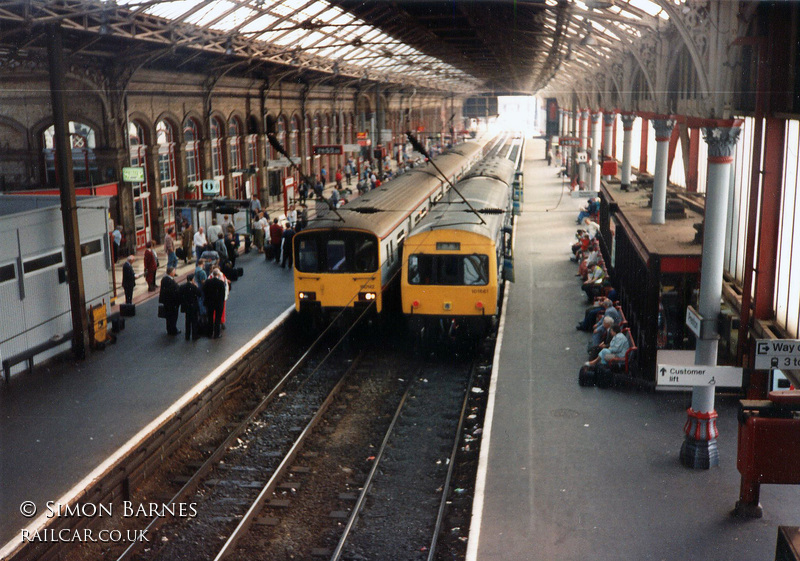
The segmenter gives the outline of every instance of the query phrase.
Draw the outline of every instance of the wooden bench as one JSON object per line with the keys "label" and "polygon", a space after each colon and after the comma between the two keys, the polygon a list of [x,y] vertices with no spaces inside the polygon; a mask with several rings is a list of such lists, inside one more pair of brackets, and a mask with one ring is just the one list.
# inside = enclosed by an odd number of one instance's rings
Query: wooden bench
{"label": "wooden bench", "polygon": [[10,383],[10,376],[12,367],[27,360],[28,366],[28,371],[32,371],[34,364],[34,357],[39,354],[46,351],[68,342],[72,339],[73,332],[70,331],[58,339],[53,339],[43,342],[15,355],[2,360],[2,365],[5,381],[7,385]]}

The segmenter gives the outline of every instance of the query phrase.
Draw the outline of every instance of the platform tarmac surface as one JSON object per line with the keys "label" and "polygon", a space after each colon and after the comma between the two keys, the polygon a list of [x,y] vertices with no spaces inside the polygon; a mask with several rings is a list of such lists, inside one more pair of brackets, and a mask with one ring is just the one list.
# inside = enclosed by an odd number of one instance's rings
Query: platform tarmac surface
{"label": "platform tarmac surface", "polygon": [[[238,258],[237,265],[244,268],[245,276],[233,283],[227,306],[227,327],[221,339],[202,338],[196,341],[185,341],[184,334],[166,335],[165,320],[157,318],[157,297],[138,304],[136,317],[127,318],[125,330],[120,333],[116,344],[108,346],[105,351],[95,352],[82,364],[67,360],[35,368],[33,373],[12,376],[10,387],[0,391],[0,548],[32,520],[19,514],[22,501],[34,501],[39,513],[46,512],[45,501],[56,501],[138,432],[161,414],[237,350],[293,305],[293,277],[291,269],[283,269],[254,251]],[[181,313],[177,327],[183,331],[184,317]]]}
{"label": "platform tarmac surface", "polygon": [[529,142],[525,170],[525,211],[519,219],[515,251],[515,282],[510,290],[497,382],[480,529],[476,558],[482,561],[687,560],[774,560],[778,525],[800,525],[800,486],[761,485],[762,519],[739,519],[729,516],[739,496],[740,477],[736,467],[738,397],[717,395],[720,467],[693,471],[680,465],[679,455],[690,394],[582,387],[577,384],[578,369],[587,360],[586,347],[589,335],[574,329],[586,306],[574,263],[568,260],[578,210],[587,200],[570,198],[567,192],[556,209],[563,183],[544,161],[544,141]]}

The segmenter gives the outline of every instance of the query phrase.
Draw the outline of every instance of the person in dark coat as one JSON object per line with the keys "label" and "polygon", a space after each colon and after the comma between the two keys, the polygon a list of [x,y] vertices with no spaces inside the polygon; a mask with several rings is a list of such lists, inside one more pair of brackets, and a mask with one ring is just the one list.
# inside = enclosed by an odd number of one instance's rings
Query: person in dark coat
{"label": "person in dark coat", "polygon": [[187,282],[179,287],[178,292],[178,297],[181,308],[185,315],[185,338],[187,341],[191,339],[196,340],[200,337],[199,327],[198,323],[199,319],[199,301],[203,294],[199,287],[194,282],[194,274],[190,273],[187,277]]}
{"label": "person in dark coat", "polygon": [[122,286],[124,291],[126,304],[132,304],[133,293],[136,281],[136,275],[133,267],[133,263],[135,258],[134,255],[129,255],[122,268]]}
{"label": "person in dark coat", "polygon": [[177,283],[174,279],[176,272],[174,267],[167,267],[166,273],[161,282],[161,288],[159,298],[159,303],[164,305],[166,316],[166,327],[168,335],[176,335],[181,332],[177,328],[177,323],[180,307],[179,293],[179,288]]}
{"label": "person in dark coat", "polygon": [[221,324],[225,301],[225,282],[215,276],[211,276],[203,283],[204,304],[207,310],[209,324],[213,325],[213,333],[212,338],[219,338],[221,335]]}
{"label": "person in dark coat", "polygon": [[282,253],[283,257],[282,258],[281,267],[285,268],[288,261],[289,268],[292,268],[293,262],[293,250],[292,243],[295,232],[290,223],[287,222],[282,235],[283,244]]}
{"label": "person in dark coat", "polygon": [[156,290],[156,274],[158,266],[158,258],[153,246],[153,241],[148,241],[146,245],[146,249],[144,253],[144,275],[148,285],[148,291],[153,292]]}
{"label": "person in dark coat", "polygon": [[225,237],[225,245],[227,252],[229,262],[231,267],[235,267],[236,260],[238,256],[238,249],[240,244],[237,233],[230,227]]}

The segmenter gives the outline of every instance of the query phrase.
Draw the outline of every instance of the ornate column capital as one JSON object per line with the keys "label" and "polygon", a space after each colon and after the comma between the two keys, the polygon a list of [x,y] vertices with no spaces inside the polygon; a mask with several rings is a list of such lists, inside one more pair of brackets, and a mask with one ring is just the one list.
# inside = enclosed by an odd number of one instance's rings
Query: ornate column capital
{"label": "ornate column capital", "polygon": [[591,115],[591,121],[593,125],[594,125],[598,124],[603,113],[599,112],[591,112],[590,117]]}
{"label": "ornate column capital", "polygon": [[621,118],[624,130],[632,130],[633,124],[637,116],[633,113],[620,113]]}
{"label": "ornate column capital", "polygon": [[669,140],[677,120],[670,118],[658,118],[652,120],[653,125],[655,132],[656,141],[665,141]]}
{"label": "ornate column capital", "polygon": [[612,110],[608,112],[603,112],[603,117],[604,125],[609,126],[613,125],[614,120],[615,118],[615,114]]}
{"label": "ornate column capital", "polygon": [[580,112],[581,119],[588,119],[589,117],[589,110],[587,109],[581,109]]}
{"label": "ornate column capital", "polygon": [[741,130],[738,124],[731,126],[711,126],[702,128],[704,139],[708,145],[708,159],[709,163],[729,163],[733,161],[733,156],[736,144],[738,141]]}

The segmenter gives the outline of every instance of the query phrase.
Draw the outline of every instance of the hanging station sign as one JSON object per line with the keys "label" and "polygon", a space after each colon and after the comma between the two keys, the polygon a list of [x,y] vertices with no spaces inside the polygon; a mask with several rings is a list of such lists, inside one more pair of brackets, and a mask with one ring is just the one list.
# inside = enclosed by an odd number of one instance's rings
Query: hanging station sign
{"label": "hanging station sign", "polygon": [[313,145],[313,151],[314,155],[339,155],[343,154],[343,145]]}
{"label": "hanging station sign", "polygon": [[122,175],[123,181],[128,182],[144,182],[144,167],[122,167]]}

